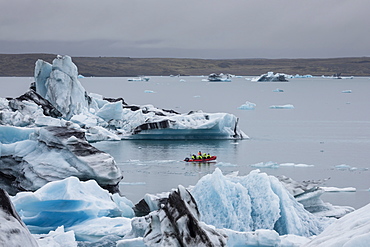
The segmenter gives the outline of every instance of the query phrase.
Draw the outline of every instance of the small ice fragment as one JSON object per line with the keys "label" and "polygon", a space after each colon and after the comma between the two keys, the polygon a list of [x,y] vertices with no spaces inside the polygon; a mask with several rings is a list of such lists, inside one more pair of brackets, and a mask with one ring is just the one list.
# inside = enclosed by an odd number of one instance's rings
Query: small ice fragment
{"label": "small ice fragment", "polygon": [[246,103],[238,107],[237,109],[244,110],[254,110],[256,106],[256,104],[248,101]]}
{"label": "small ice fragment", "polygon": [[273,109],[294,109],[294,106],[290,104],[285,104],[287,105],[272,105],[268,108]]}

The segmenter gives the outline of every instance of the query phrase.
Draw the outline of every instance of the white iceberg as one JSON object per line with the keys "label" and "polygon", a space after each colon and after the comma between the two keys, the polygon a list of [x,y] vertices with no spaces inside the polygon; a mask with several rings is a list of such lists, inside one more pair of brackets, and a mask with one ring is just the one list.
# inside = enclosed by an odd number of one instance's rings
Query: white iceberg
{"label": "white iceberg", "polygon": [[[14,99],[0,99],[0,112],[2,116],[0,124],[24,127],[51,126],[65,126],[70,121],[76,124],[74,128],[81,128],[91,134],[86,135],[89,141],[109,140],[118,138],[123,139],[239,139],[248,138],[246,134],[238,128],[238,117],[227,113],[204,113],[200,111],[183,114],[171,110],[159,109],[151,105],[138,106],[134,105],[127,105],[122,98],[115,99],[105,98],[100,95],[86,92],[79,81],[77,68],[70,56],[58,56],[51,64],[38,59],[35,68],[35,82],[31,89],[23,95]],[[96,129],[89,132],[89,128],[100,127],[105,128],[107,132],[102,131],[96,136]],[[113,135],[102,137],[110,131]],[[145,92],[152,93],[154,91],[146,90]]]}
{"label": "white iceberg", "polygon": [[254,110],[256,106],[256,104],[248,101],[246,101],[246,103],[238,107],[238,109],[243,110]]}
{"label": "white iceberg", "polygon": [[218,228],[225,228],[237,231],[253,231],[260,229],[275,230],[279,235],[292,234],[307,237],[321,233],[328,223],[327,219],[320,218],[313,215],[304,209],[284,187],[277,178],[261,173],[257,170],[253,171],[247,176],[224,176],[220,170],[216,168],[215,172],[200,179],[191,192],[197,203],[201,216],[201,220],[208,224],[213,225]]}
{"label": "white iceberg", "polygon": [[273,72],[269,72],[265,74],[260,75],[262,76],[252,78],[251,81],[256,82],[287,82],[288,75],[282,73],[278,73],[274,74]]}
{"label": "white iceberg", "polygon": [[268,108],[273,109],[294,109],[294,106],[291,104],[286,104],[284,105],[272,105]]}

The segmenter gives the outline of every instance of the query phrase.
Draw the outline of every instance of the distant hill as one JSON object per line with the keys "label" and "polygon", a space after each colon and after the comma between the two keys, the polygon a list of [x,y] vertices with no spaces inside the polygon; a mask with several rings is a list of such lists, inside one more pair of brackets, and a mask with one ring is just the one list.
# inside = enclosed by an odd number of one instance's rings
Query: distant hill
{"label": "distant hill", "polygon": [[[238,75],[260,75],[269,71],[296,75],[297,74],[304,75],[308,74],[318,76],[340,73],[344,76],[370,76],[370,57],[314,59],[196,59],[174,58],[141,58],[119,57],[72,57],[72,59],[77,66],[80,74],[86,76],[109,77],[117,77],[147,75],[145,76],[189,75],[207,75],[211,73],[226,73]],[[39,59],[46,61],[51,63],[56,56],[55,54],[0,54],[0,76],[24,76],[29,77],[33,76],[35,63]]]}

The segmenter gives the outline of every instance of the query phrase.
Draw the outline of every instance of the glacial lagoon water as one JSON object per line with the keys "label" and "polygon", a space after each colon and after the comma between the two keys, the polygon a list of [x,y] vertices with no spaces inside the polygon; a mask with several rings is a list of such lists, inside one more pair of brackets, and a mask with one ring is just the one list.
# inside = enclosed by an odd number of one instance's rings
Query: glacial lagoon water
{"label": "glacial lagoon water", "polygon": [[[125,175],[120,185],[122,193],[136,204],[147,193],[155,194],[168,191],[180,184],[186,186],[195,185],[201,177],[214,171],[217,166],[226,174],[238,171],[240,175],[245,175],[255,168],[274,176],[284,175],[298,181],[326,180],[321,186],[344,188],[355,187],[357,192],[345,192],[325,193],[322,199],[335,205],[346,205],[358,208],[370,203],[370,82],[369,78],[340,79],[314,78],[293,78],[286,82],[273,82],[257,83],[245,79],[250,77],[233,78],[231,82],[211,82],[201,81],[207,77],[164,77],[152,77],[148,82],[130,81],[126,78],[81,78],[80,81],[88,92],[97,93],[107,97],[123,97],[126,103],[140,105],[151,104],[159,108],[170,109],[183,113],[193,110],[201,110],[205,112],[224,112],[231,113],[239,117],[239,127],[251,138],[244,140],[213,140],[191,141],[176,140],[170,141],[128,140],[116,142],[97,142],[94,146],[112,155]],[[31,78],[0,78],[1,97],[18,96],[27,91]],[[182,161],[185,157],[200,150],[218,156],[217,162],[205,164],[195,164]],[[254,110],[241,110],[237,108],[247,101],[257,104]],[[292,104],[295,109],[269,109],[273,105],[285,105]],[[257,166],[261,162],[265,164],[271,161],[279,166],[274,168]],[[346,169],[337,169],[338,165],[345,165]],[[278,88],[284,92],[274,92]]]}

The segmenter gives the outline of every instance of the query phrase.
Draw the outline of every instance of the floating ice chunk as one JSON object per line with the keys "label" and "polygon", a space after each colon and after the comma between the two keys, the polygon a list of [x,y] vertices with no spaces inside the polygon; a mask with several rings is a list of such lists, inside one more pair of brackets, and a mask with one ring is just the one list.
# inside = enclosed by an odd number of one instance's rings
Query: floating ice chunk
{"label": "floating ice chunk", "polygon": [[251,79],[251,81],[258,82],[285,82],[289,81],[286,79],[290,76],[282,73],[278,73],[274,74],[273,72],[269,72],[266,74],[262,74],[261,76],[257,77]]}
{"label": "floating ice chunk", "polygon": [[154,91],[150,90],[145,90],[144,93],[156,93]]}
{"label": "floating ice chunk", "polygon": [[238,107],[238,109],[245,110],[254,110],[256,106],[256,104],[248,101],[246,101],[246,103]]}
{"label": "floating ice chunk", "polygon": [[[102,186],[112,191],[117,190],[118,184],[122,179],[122,175],[121,171],[117,166],[112,156],[97,149],[89,144],[84,137],[85,133],[81,130],[63,127],[49,126],[34,129],[30,139],[0,145],[2,157],[7,155],[8,159],[0,159],[0,163],[2,167],[2,172],[8,176],[16,178],[12,184],[3,184],[3,179],[0,182],[3,186],[7,186],[9,193],[14,194],[16,193],[15,189],[20,190],[37,190],[48,182],[66,178],[70,176],[80,177],[82,179],[94,179]],[[72,136],[72,142],[69,141]]]}
{"label": "floating ice chunk", "polygon": [[285,105],[272,105],[268,108],[273,109],[294,109],[294,106],[291,104],[287,104]]}
{"label": "floating ice chunk", "polygon": [[262,162],[251,165],[252,167],[263,168],[278,168],[279,166],[279,164],[271,161],[265,163],[263,162]]}
{"label": "floating ice chunk", "polygon": [[[70,177],[59,181],[50,182],[35,192],[21,192],[12,198],[13,203],[16,209],[20,214],[21,218],[33,233],[46,233],[63,225],[67,228],[77,225],[87,220],[91,220],[102,217],[133,217],[134,213],[131,208],[133,205],[131,201],[113,196],[108,191],[101,188],[94,179],[86,182],[81,182],[75,177]],[[122,224],[125,224],[125,221],[121,220]]]}
{"label": "floating ice chunk", "polygon": [[269,162],[265,162],[267,163],[262,162],[251,165],[252,167],[263,168],[277,168],[281,166],[288,167],[303,167],[301,168],[308,167],[312,167],[315,165],[302,164],[288,163],[284,163],[280,164],[270,161]]}
{"label": "floating ice chunk", "polygon": [[352,90],[343,90],[342,93],[352,93]]}
{"label": "floating ice chunk", "polygon": [[290,163],[283,163],[281,164],[280,165],[280,166],[284,166],[299,167],[314,167],[314,165],[305,164],[299,163],[300,164]]}
{"label": "floating ice chunk", "polygon": [[319,217],[339,218],[355,210],[354,208],[347,206],[334,206],[329,203],[322,202],[321,195],[326,192],[319,186],[328,179],[320,180],[298,182],[284,176],[279,176],[279,181],[284,184],[284,186],[295,198],[299,202],[303,205],[306,210]]}
{"label": "floating ice chunk", "polygon": [[349,171],[357,170],[357,168],[355,167],[353,167],[349,165],[345,164],[340,164],[342,165],[336,165],[335,168],[339,170],[351,170]]}
{"label": "floating ice chunk", "polygon": [[283,89],[276,88],[276,89],[272,91],[274,92],[284,92],[284,90]]}
{"label": "floating ice chunk", "polygon": [[89,241],[93,242],[98,240],[103,236],[113,235],[123,237],[128,234],[131,230],[131,218],[121,217],[108,217],[102,216],[84,221],[79,224],[73,225],[67,229],[74,231],[79,240]]}
{"label": "floating ice chunk", "polygon": [[295,164],[294,167],[314,167],[314,165],[305,164],[299,163],[301,164]]}
{"label": "floating ice chunk", "polygon": [[32,235],[36,238],[39,247],[52,247],[50,246],[57,247],[77,247],[78,245],[76,241],[74,231],[69,231],[65,232],[64,227],[65,226],[59,226],[55,231],[51,231],[47,234],[36,234]]}
{"label": "floating ice chunk", "polygon": [[277,232],[273,230],[270,230],[260,229],[253,232],[243,232],[235,231],[228,229],[224,229],[225,232],[228,236],[227,246],[281,246],[280,243],[281,241]]}
{"label": "floating ice chunk", "polygon": [[237,231],[253,231],[260,229],[275,230],[279,235],[290,234],[294,234],[307,237],[316,234],[320,233],[329,222],[325,219],[319,218],[306,211],[301,204],[297,202],[294,198],[277,178],[255,170],[250,173],[246,176],[224,176],[219,168],[216,168],[214,172],[201,178],[191,191],[197,203],[199,211],[201,215],[201,220],[218,228],[225,228]]}
{"label": "floating ice chunk", "polygon": [[356,188],[352,187],[339,188],[335,187],[321,187],[323,186],[319,187],[324,190],[326,192],[356,192]]}
{"label": "floating ice chunk", "polygon": [[214,166],[225,167],[235,167],[239,165],[236,164],[222,162],[219,162]]}

